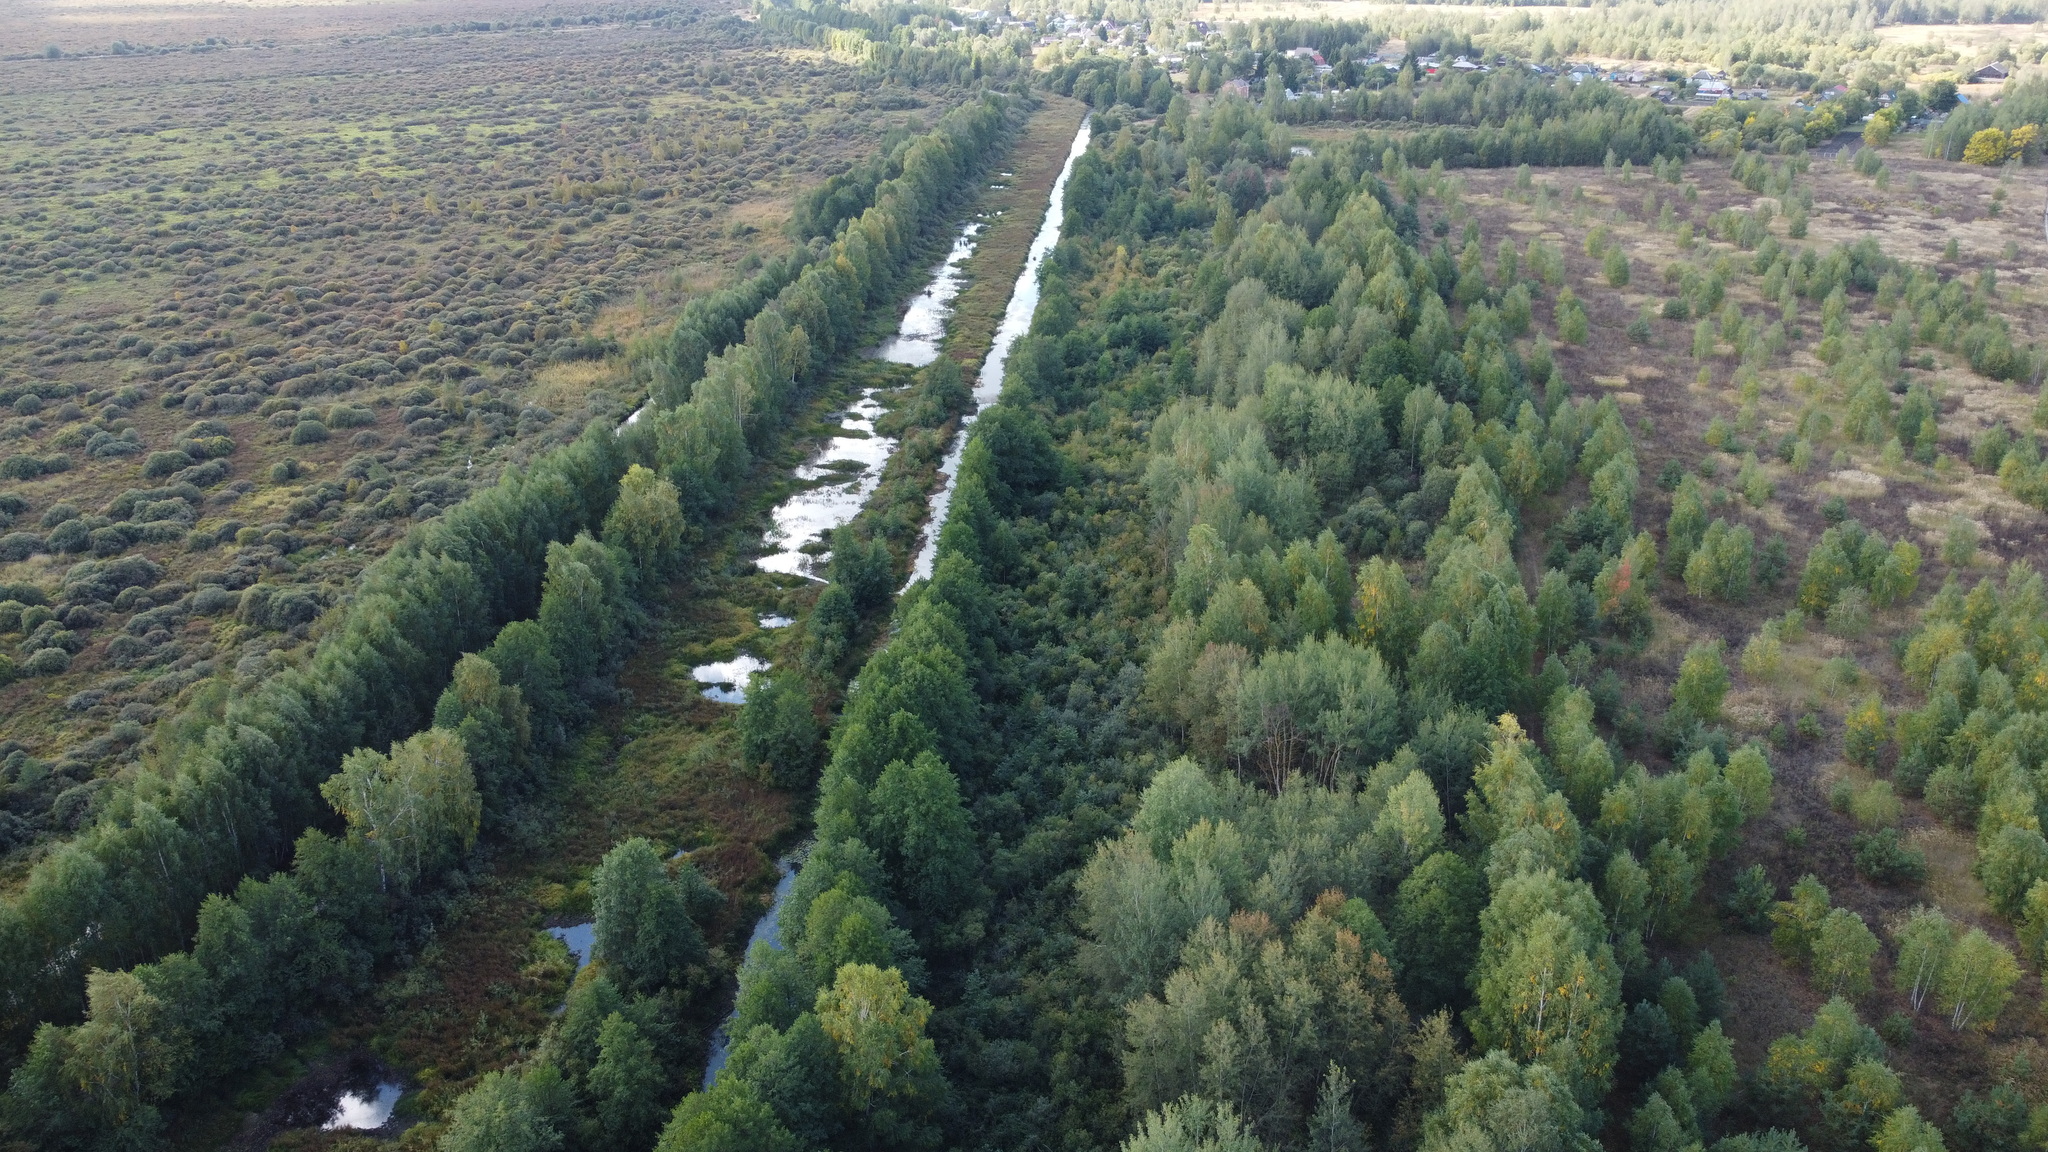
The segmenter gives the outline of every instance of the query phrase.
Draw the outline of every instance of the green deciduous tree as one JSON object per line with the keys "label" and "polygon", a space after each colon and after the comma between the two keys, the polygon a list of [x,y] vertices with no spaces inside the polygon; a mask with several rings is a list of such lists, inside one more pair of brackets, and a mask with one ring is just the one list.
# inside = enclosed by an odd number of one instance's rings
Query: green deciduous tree
{"label": "green deciduous tree", "polygon": [[1593,726],[1594,707],[1591,695],[1581,687],[1560,689],[1553,697],[1545,714],[1545,732],[1554,769],[1575,814],[1586,823],[1598,817],[1601,799],[1616,779],[1612,753]]}
{"label": "green deciduous tree", "polygon": [[1717,518],[1707,529],[1685,564],[1684,577],[1688,591],[1694,596],[1730,601],[1742,601],[1750,592],[1754,547],[1753,532],[1745,525],[1731,525]]}
{"label": "green deciduous tree", "polygon": [[1774,782],[1773,771],[1762,747],[1752,742],[1731,753],[1722,775],[1733,788],[1741,803],[1744,820],[1754,820],[1768,811],[1771,805]]}
{"label": "green deciduous tree", "polygon": [[662,1121],[662,1098],[668,1085],[668,1077],[651,1042],[633,1021],[616,1012],[604,1020],[598,1036],[599,1056],[586,1077],[586,1089],[596,1105],[597,1117],[607,1143],[617,1146],[642,1147],[652,1140]]}
{"label": "green deciduous tree", "polygon": [[1569,344],[1583,344],[1589,336],[1589,321],[1584,308],[1570,288],[1566,287],[1560,291],[1554,311],[1559,341]]}
{"label": "green deciduous tree", "polygon": [[1341,1067],[1332,1061],[1328,1066],[1317,1098],[1315,1110],[1309,1115],[1306,1147],[1309,1152],[1366,1152],[1368,1133],[1353,1113],[1351,1083]]}
{"label": "green deciduous tree", "polygon": [[658,583],[672,575],[682,556],[689,530],[674,484],[637,464],[630,466],[620,482],[618,494],[604,522],[602,536],[606,544],[622,549],[645,580]]}
{"label": "green deciduous tree", "polygon": [[1738,1083],[1738,1071],[1733,1052],[1733,1042],[1723,1031],[1720,1021],[1716,1018],[1694,1037],[1686,1063],[1685,1075],[1694,1107],[1703,1120],[1711,1120],[1731,1098]]}
{"label": "green deciduous tree", "polygon": [[528,1092],[519,1074],[511,1071],[488,1072],[478,1086],[458,1097],[451,1109],[439,1146],[440,1152],[553,1152],[563,1146],[563,1136]]}
{"label": "green deciduous tree", "polygon": [[595,953],[622,986],[650,994],[678,980],[685,969],[703,959],[703,936],[691,918],[684,889],[671,878],[653,843],[638,837],[623,842],[608,852],[591,877]]}
{"label": "green deciduous tree", "polygon": [[1831,908],[1830,893],[1817,877],[1809,873],[1792,886],[1789,900],[1778,902],[1771,911],[1770,918],[1774,926],[1772,936],[1774,947],[1791,961],[1798,964],[1810,963],[1821,926]]}
{"label": "green deciduous tree", "polygon": [[1873,694],[1845,717],[1844,740],[1844,754],[1851,762],[1871,767],[1889,742],[1889,726],[1881,698]]}
{"label": "green deciduous tree", "polygon": [[1543,1064],[1519,1065],[1503,1051],[1494,1051],[1465,1065],[1447,1084],[1444,1106],[1427,1120],[1421,1147],[1424,1152],[1589,1152],[1598,1146],[1582,1131],[1585,1116],[1562,1076]]}
{"label": "green deciduous tree", "polygon": [[2033,827],[1986,820],[1980,833],[1979,855],[1975,867],[1995,910],[2010,920],[2020,913],[2026,893],[2035,882],[2048,877],[2048,841]]}
{"label": "green deciduous tree", "polygon": [[613,551],[585,533],[568,544],[553,543],[548,546],[547,567],[538,622],[568,685],[577,686],[593,676],[612,654],[618,638],[625,632],[628,611],[623,566]]}
{"label": "green deciduous tree", "polygon": [[818,1023],[837,1055],[840,1082],[852,1114],[860,1116],[880,1145],[920,1146],[932,1143],[937,1134],[921,1119],[937,1104],[945,1089],[934,1046],[924,1031],[932,1009],[927,1001],[911,995],[900,972],[867,964],[848,964],[839,969],[830,987],[819,990],[815,1010]]}
{"label": "green deciduous tree", "polygon": [[532,793],[539,781],[530,752],[531,734],[529,712],[519,687],[503,683],[498,667],[479,655],[465,655],[456,665],[449,684],[435,706],[434,726],[455,731],[468,756],[482,804],[484,821],[493,825],[502,824],[515,802]]}
{"label": "green deciduous tree", "polygon": [[1908,1104],[1897,1108],[1887,1115],[1870,1142],[1876,1152],[1946,1152],[1946,1147],[1940,1130],[1930,1122],[1922,1118],[1915,1106]]}
{"label": "green deciduous tree", "polygon": [[1473,952],[1479,941],[1479,910],[1485,906],[1485,880],[1456,853],[1436,853],[1411,872],[1395,896],[1393,934],[1401,965],[1401,995],[1420,1011],[1433,1011],[1464,1002],[1464,975],[1473,963]]}
{"label": "green deciduous tree", "polygon": [[899,896],[916,914],[917,926],[928,927],[960,913],[978,890],[977,845],[956,777],[934,753],[924,751],[908,762],[898,760],[886,766],[867,798],[866,840],[879,852]]}
{"label": "green deciduous tree", "polygon": [[779,1122],[772,1109],[759,1098],[749,1078],[729,1074],[720,1076],[712,1086],[700,1092],[692,1092],[679,1102],[655,1147],[657,1152],[800,1152],[804,1145]]}
{"label": "green deciduous tree", "polygon": [[1959,1031],[1971,1026],[1987,1030],[1994,1026],[2019,978],[2019,967],[2011,952],[1979,928],[1973,928],[1948,950],[1935,983],[1935,993],[1942,1010],[1948,1013],[1951,1027]]}
{"label": "green deciduous tree", "polygon": [[1619,973],[1606,942],[1607,925],[1596,897],[1584,882],[1563,880],[1547,872],[1523,872],[1497,884],[1495,897],[1481,918],[1482,935],[1475,979],[1476,1005],[1466,1018],[1478,1045],[1555,1068],[1583,1099],[1597,1099],[1612,1070],[1621,1021]]}
{"label": "green deciduous tree", "polygon": [[1384,557],[1375,556],[1360,567],[1356,583],[1357,589],[1353,615],[1358,643],[1374,648],[1397,666],[1403,664],[1420,626],[1420,612],[1407,576],[1399,564]]}
{"label": "green deciduous tree", "polygon": [[1607,281],[1611,287],[1619,288],[1627,286],[1631,277],[1630,265],[1626,254],[1618,244],[1608,248],[1603,260],[1603,271]]}
{"label": "green deciduous tree", "polygon": [[1688,648],[1672,690],[1674,708],[1683,710],[1687,716],[1710,722],[1720,717],[1722,701],[1729,687],[1729,678],[1722,660],[1722,646],[1718,641],[1695,644]]}
{"label": "green deciduous tree", "polygon": [[1209,918],[1196,928],[1182,954],[1182,965],[1164,981],[1163,996],[1147,994],[1126,1007],[1125,1085],[1134,1109],[1157,1107],[1193,1091],[1231,1105],[1255,1134],[1272,1141],[1293,1139],[1316,1106],[1333,1062],[1348,1084],[1366,1085],[1368,1114],[1390,1103],[1388,1085],[1408,1019],[1383,958],[1370,953],[1346,920],[1352,911],[1339,893],[1329,891],[1283,935],[1264,914],[1238,914],[1226,925]]}
{"label": "green deciduous tree", "polygon": [[1120,1145],[1122,1152],[1265,1152],[1266,1147],[1250,1132],[1231,1106],[1194,1095],[1189,1095],[1146,1114],[1139,1122],[1137,1131]]}
{"label": "green deciduous tree", "polygon": [[1326,786],[1360,777],[1366,769],[1394,752],[1400,734],[1398,689],[1378,651],[1333,637],[1326,640],[1307,639],[1295,650],[1269,652],[1244,674],[1238,690],[1230,740],[1231,752],[1264,776],[1277,792],[1298,772]]}
{"label": "green deciduous tree", "polygon": [[342,770],[321,785],[321,793],[348,822],[351,837],[367,843],[377,856],[380,884],[406,891],[424,873],[455,863],[473,845],[480,823],[481,803],[463,743],[455,733],[434,728],[393,746],[390,757],[365,748],[350,754],[343,762]]}
{"label": "green deciduous tree", "polygon": [[1883,1119],[1904,1101],[1903,1085],[1898,1075],[1875,1056],[1866,1056],[1851,1063],[1840,1082],[1823,1092],[1821,1112],[1823,1127],[1836,1146],[1850,1148],[1866,1146]]}
{"label": "green deciduous tree", "polygon": [[1892,933],[1898,946],[1898,953],[1893,968],[1894,985],[1908,1000],[1914,1011],[1919,1011],[1943,969],[1955,941],[1955,927],[1939,909],[1922,906],[1913,909],[1892,926]]}
{"label": "green deciduous tree", "polygon": [[781,675],[754,675],[747,686],[746,698],[737,721],[743,754],[751,765],[767,765],[771,780],[780,787],[794,789],[808,785],[816,771],[820,746],[818,725],[809,691],[801,677],[785,673]]}
{"label": "green deciduous tree", "polygon": [[1879,947],[1878,941],[1860,915],[1849,909],[1834,908],[1824,917],[1814,938],[1812,949],[1811,971],[1815,985],[1827,994],[1859,997],[1868,994],[1872,990],[1871,961]]}

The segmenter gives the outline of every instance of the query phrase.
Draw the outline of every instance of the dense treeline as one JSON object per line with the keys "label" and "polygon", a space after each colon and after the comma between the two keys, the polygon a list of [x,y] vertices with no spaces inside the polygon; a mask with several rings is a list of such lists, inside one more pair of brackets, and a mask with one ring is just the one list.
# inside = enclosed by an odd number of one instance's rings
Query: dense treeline
{"label": "dense treeline", "polygon": [[1047,90],[1079,99],[1093,107],[1107,108],[1118,103],[1156,114],[1166,111],[1175,90],[1165,71],[1140,58],[1125,59],[1117,56],[1090,53],[1050,67],[1039,81]]}
{"label": "dense treeline", "polygon": [[[1261,164],[1273,123],[1226,101],[1209,113],[1244,127],[1233,148],[1206,118],[1101,134],[1070,182],[1070,236],[1049,261],[1032,332],[1017,346],[1002,401],[976,424],[933,578],[899,607],[897,632],[856,678],[820,787],[817,841],[782,912],[780,941],[755,948],[743,970],[734,1052],[713,1087],[678,1106],[661,1148],[1023,1146],[1055,1139],[1128,1148],[1503,1147],[1516,1123],[1535,1123],[1565,1147],[1586,1146],[1603,1107],[1621,1107],[1643,1128],[1699,1140],[1736,1088],[1711,960],[1678,972],[1650,961],[1645,943],[1678,922],[1741,824],[1769,804],[1772,771],[1759,749],[1729,749],[1710,676],[1695,675],[1681,694],[1683,771],[1623,769],[1595,726],[1613,707],[1590,645],[1642,641],[1657,550],[1632,522],[1637,469],[1615,404],[1570,401],[1543,343],[1524,344],[1536,261],[1421,251],[1366,154],[1340,144],[1259,188],[1242,215],[1196,155]],[[1577,476],[1591,484],[1555,570],[1533,604],[1512,559],[1521,501]]]}
{"label": "dense treeline", "polygon": [[[2028,164],[2038,160],[2048,141],[2042,139],[2043,130],[2048,130],[2048,81],[2035,76],[2009,85],[1996,102],[1986,101],[1958,106],[1944,123],[1927,134],[1926,154],[1951,161],[1996,164],[2015,157]],[[1990,131],[2000,148],[1994,151],[1984,146],[1987,141],[1979,135]],[[1979,143],[1979,151],[1971,151],[1972,143]]]}
{"label": "dense treeline", "polygon": [[[2048,608],[2040,575],[2019,562],[2001,579],[1985,578],[1966,591],[1956,582],[1946,583],[1921,612],[1921,627],[1905,651],[1904,666],[1915,687],[1928,693],[1922,708],[1901,712],[1896,719],[1897,766],[1894,778],[1901,791],[1923,795],[1938,816],[1960,827],[1975,827],[1978,835],[1977,870],[1994,909],[2005,918],[2028,925],[2023,932],[2037,963],[2040,934],[2048,916],[2048,845],[2042,840],[2037,786],[2029,766],[2039,763],[2038,738],[2048,706],[2039,669],[2048,650]],[[1881,743],[1888,718],[1878,713],[1875,734]]]}
{"label": "dense treeline", "polygon": [[[1569,166],[1628,160],[1640,165],[1691,153],[1695,137],[1685,121],[1655,102],[1633,98],[1602,82],[1575,85],[1510,68],[1483,75],[1457,75],[1418,88],[1407,74],[1400,85],[1377,91],[1363,88],[1336,95],[1306,94],[1297,99],[1284,98],[1274,80],[1259,105],[1268,123],[1295,124],[1331,120],[1370,123],[1393,121],[1432,127],[1368,133],[1366,151],[1375,162],[1390,149],[1412,166],[1425,167],[1439,160],[1450,167]],[[1049,70],[1047,86],[1106,110],[1120,104],[1142,113],[1167,113],[1180,123],[1188,115],[1185,102],[1176,110],[1164,74],[1110,55],[1085,55]],[[1225,123],[1233,128],[1245,120],[1242,110]],[[1225,93],[1218,103],[1238,100]]]}
{"label": "dense treeline", "polygon": [[927,84],[1000,84],[1018,76],[1029,45],[1018,33],[999,36],[977,34],[977,29],[955,30],[953,11],[937,6],[890,4],[876,6],[872,15],[828,2],[800,3],[793,9],[764,3],[759,10],[763,26],[804,43],[828,49],[837,57],[862,66],[870,75],[912,86]]}
{"label": "dense treeline", "polygon": [[1452,73],[1419,86],[1408,71],[1390,88],[1359,87],[1340,94],[1303,94],[1298,100],[1278,99],[1269,91],[1264,102],[1275,119],[1294,124],[1326,120],[1367,122],[1398,121],[1477,131],[1442,131],[1392,137],[1388,143],[1409,143],[1409,162],[1424,165],[1441,156],[1447,164],[1488,167],[1520,164],[1577,165],[1600,163],[1610,147],[1616,155],[1644,165],[1659,155],[1685,155],[1694,141],[1686,122],[1659,103],[1631,96],[1601,81],[1573,84],[1568,78],[1541,76],[1517,67],[1503,67],[1488,73]]}
{"label": "dense treeline", "polygon": [[[87,982],[86,1020],[74,1026],[43,1024],[0,1101],[0,1122],[13,1137],[50,1148],[141,1147],[162,1134],[164,1109],[277,1054],[285,1037],[366,992],[379,964],[413,947],[433,889],[445,884],[484,828],[502,829],[521,801],[552,786],[552,756],[579,712],[610,696],[604,677],[635,631],[635,590],[657,587],[679,556],[686,525],[673,487],[637,465],[624,475],[599,539],[581,531],[570,544],[551,543],[536,617],[507,623],[479,653],[463,656],[433,709],[433,728],[390,743],[388,754],[359,746],[317,790],[347,827],[340,837],[309,827],[293,846],[292,866],[265,879],[245,878],[231,895],[206,896],[191,948],[124,971],[93,970]],[[137,867],[168,884],[172,858],[146,856]],[[669,951],[679,966],[697,959],[683,950]],[[586,442],[610,442],[612,433],[600,428]]]}
{"label": "dense treeline", "polygon": [[294,831],[326,819],[317,788],[350,750],[399,740],[425,723],[460,653],[479,649],[505,621],[532,614],[538,600],[548,546],[602,520],[628,459],[608,430],[597,429],[423,525],[366,573],[355,597],[303,667],[287,669],[246,691],[222,686],[158,728],[152,770],[112,785],[93,826],[34,868],[19,898],[0,907],[0,967],[4,967],[5,1028],[11,1051],[18,1051],[38,1021],[76,1014],[89,969],[119,969],[176,948],[191,938],[196,913],[207,893],[231,890],[242,876],[274,866],[291,851]]}
{"label": "dense treeline", "polygon": [[[743,339],[711,359],[688,396],[618,434],[603,426],[426,525],[377,567],[307,667],[276,676],[246,696],[219,693],[158,732],[162,770],[110,797],[105,820],[34,873],[21,901],[5,910],[8,1023],[21,1042],[35,1022],[75,1014],[82,974],[94,969],[85,1023],[69,1030],[45,1024],[9,1098],[9,1126],[57,1145],[131,1139],[151,1132],[158,1106],[276,1050],[255,1038],[302,1024],[314,987],[339,997],[357,989],[400,936],[390,899],[460,858],[480,825],[487,830],[547,781],[539,766],[591,700],[606,698],[606,664],[632,632],[633,600],[674,573],[698,521],[720,503],[804,382],[853,341],[860,316],[877,303],[1012,120],[1006,102],[996,97],[959,111],[907,151],[901,175],[877,187],[873,205],[743,326]],[[102,1084],[82,1068],[106,1028],[119,1027],[154,1063]],[[288,830],[327,822],[323,795],[363,843],[310,832],[292,846]],[[216,897],[289,850],[297,861],[292,874]],[[190,941],[195,912],[201,937],[194,949],[126,973],[118,970]],[[379,831],[393,807],[426,828]],[[463,741],[412,736],[430,717]],[[380,857],[402,841],[410,857],[395,864]],[[241,909],[243,892],[275,913]],[[603,523],[603,541],[578,534]],[[378,878],[362,886],[370,857]]]}
{"label": "dense treeline", "polygon": [[1593,111],[1569,112],[1538,124],[1519,119],[1499,128],[1439,128],[1400,133],[1365,133],[1366,140],[1397,150],[1409,164],[1422,166],[1440,162],[1453,167],[1504,167],[1531,164],[1551,166],[1592,165],[1612,160],[1648,164],[1662,157],[1681,157],[1691,150],[1691,134],[1684,124],[1662,112],[1661,107],[1645,101],[1629,101],[1626,105]]}

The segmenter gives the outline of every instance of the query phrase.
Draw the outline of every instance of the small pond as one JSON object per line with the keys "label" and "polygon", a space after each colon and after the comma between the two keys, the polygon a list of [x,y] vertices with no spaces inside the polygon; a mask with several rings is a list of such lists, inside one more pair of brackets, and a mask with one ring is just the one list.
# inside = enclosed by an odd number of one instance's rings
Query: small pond
{"label": "small pond", "polygon": [[547,933],[562,941],[572,954],[577,971],[590,962],[594,946],[594,922],[585,922],[579,924],[546,928]]}
{"label": "small pond", "polygon": [[336,1100],[333,1113],[321,1126],[323,1130],[374,1130],[385,1126],[403,1092],[402,1084],[392,1081],[383,1081],[367,1088],[346,1090]]}
{"label": "small pond", "polygon": [[708,663],[691,669],[692,680],[709,686],[702,691],[702,695],[717,702],[737,705],[745,702],[747,687],[753,675],[766,670],[771,666],[769,662],[744,652],[730,660]]}

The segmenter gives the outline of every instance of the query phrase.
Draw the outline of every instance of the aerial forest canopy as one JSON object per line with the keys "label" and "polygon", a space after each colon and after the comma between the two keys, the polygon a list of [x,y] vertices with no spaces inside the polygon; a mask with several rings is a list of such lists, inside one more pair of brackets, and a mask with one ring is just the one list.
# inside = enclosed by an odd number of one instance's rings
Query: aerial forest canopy
{"label": "aerial forest canopy", "polygon": [[[586,99],[609,148],[544,188],[514,149],[566,138],[575,96],[527,99],[471,137],[451,96],[430,145],[394,132],[410,91],[333,146],[367,208],[332,231],[80,265],[7,268],[0,320],[75,333],[0,363],[14,413],[0,508],[0,686],[17,705],[0,745],[0,1149],[241,1148],[527,1152],[1073,1148],[1145,1152],[1963,1152],[2048,1147],[2041,979],[2048,956],[2048,471],[2041,230],[2021,190],[2048,112],[2038,74],[1985,78],[1983,53],[2020,72],[2048,48],[2017,5],[1413,6],[1339,18],[1114,2],[1089,12],[802,0],[736,15],[682,6],[386,28],[365,39],[267,23],[363,75],[423,53],[507,86],[588,43],[634,62]],[[44,52],[18,110],[51,138],[103,66],[238,85],[227,41]],[[129,227],[203,232],[213,201],[138,184],[133,202],[40,192],[0,242]],[[118,289],[207,304],[208,348],[123,365],[91,309]],[[441,285],[299,292],[301,258],[343,259],[375,234],[402,267],[425,241],[478,246]],[[603,291],[504,301],[604,258]],[[475,182],[415,194],[391,157]],[[242,356],[243,325],[309,343]]]}

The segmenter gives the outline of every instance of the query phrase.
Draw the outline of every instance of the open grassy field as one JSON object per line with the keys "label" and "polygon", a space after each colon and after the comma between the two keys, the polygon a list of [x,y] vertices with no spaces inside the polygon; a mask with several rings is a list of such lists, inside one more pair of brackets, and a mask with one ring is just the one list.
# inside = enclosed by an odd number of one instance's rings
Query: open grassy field
{"label": "open grassy field", "polygon": [[0,19],[17,43],[59,43],[67,55],[9,63],[0,93],[0,460],[0,598],[25,608],[0,612],[0,848],[10,877],[92,814],[97,781],[147,761],[146,725],[215,677],[255,678],[306,651],[324,611],[348,597],[354,575],[405,530],[596,417],[619,419],[638,390],[604,362],[692,295],[720,285],[785,244],[779,225],[792,194],[869,153],[892,126],[933,119],[932,95],[868,92],[850,67],[788,47],[715,5],[675,7],[653,22],[601,7],[368,4],[240,9],[55,4]]}

